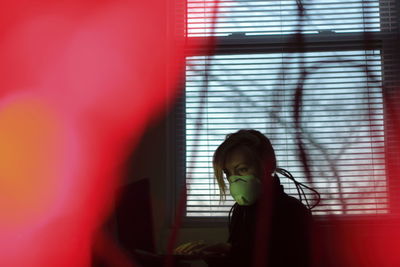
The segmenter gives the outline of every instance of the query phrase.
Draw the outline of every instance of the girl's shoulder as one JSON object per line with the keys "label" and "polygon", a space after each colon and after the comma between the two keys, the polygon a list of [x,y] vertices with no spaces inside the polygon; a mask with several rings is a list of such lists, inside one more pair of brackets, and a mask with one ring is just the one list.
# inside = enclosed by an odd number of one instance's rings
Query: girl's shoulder
{"label": "girl's shoulder", "polygon": [[285,193],[283,193],[280,198],[278,202],[278,209],[283,210],[290,214],[299,215],[303,215],[306,217],[311,216],[311,211],[298,199],[294,197],[290,196]]}

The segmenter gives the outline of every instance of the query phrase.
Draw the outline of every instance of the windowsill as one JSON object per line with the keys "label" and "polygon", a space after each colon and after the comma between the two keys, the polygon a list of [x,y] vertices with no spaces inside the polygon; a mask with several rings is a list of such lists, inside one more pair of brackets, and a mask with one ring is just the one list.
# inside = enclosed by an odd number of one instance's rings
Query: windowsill
{"label": "windowsill", "polygon": [[[339,223],[343,225],[394,225],[392,224],[400,225],[400,220],[399,216],[388,214],[376,215],[374,214],[372,215],[314,215],[313,218],[316,223],[321,226],[327,226]],[[227,227],[228,223],[228,219],[224,217],[187,217],[183,219],[183,228],[216,228]]]}

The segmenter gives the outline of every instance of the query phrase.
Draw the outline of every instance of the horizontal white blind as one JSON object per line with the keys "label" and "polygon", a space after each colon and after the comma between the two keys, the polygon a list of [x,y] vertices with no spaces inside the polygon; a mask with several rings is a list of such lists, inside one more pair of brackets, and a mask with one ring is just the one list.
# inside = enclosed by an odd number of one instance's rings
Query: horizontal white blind
{"label": "horizontal white blind", "polygon": [[[223,0],[219,1],[209,0],[188,0],[188,7],[187,14],[188,20],[187,33],[189,37],[214,35],[219,36],[226,36],[234,34],[259,35],[284,34],[294,33],[298,28],[299,22],[297,2],[301,2],[304,10],[302,33],[317,33],[330,31],[337,33],[391,31],[395,21],[385,19],[390,17],[394,9],[394,0],[351,0],[347,1],[341,0],[301,0],[303,1],[289,0],[280,1],[274,0],[265,0],[261,1],[253,0]],[[216,1],[218,4],[218,12],[214,13]],[[216,19],[212,19],[216,13]],[[215,26],[211,23],[215,21]]]}
{"label": "horizontal white blind", "polygon": [[[379,50],[370,51],[354,50],[353,51],[311,52],[301,54],[289,53],[217,55],[207,62],[203,56],[199,56],[188,58],[186,76],[186,144],[188,200],[186,216],[226,216],[233,202],[229,196],[226,202],[220,203],[217,186],[212,173],[212,154],[225,136],[242,128],[251,128],[258,129],[269,137],[277,154],[278,166],[289,170],[296,179],[307,184],[301,163],[297,157],[295,142],[293,119],[293,96],[300,77],[300,60],[303,59],[308,73],[303,89],[302,118],[303,134],[311,165],[315,188],[321,193],[322,199],[320,205],[314,210],[314,214],[367,214],[386,213],[388,206],[388,191],[385,173],[383,108],[381,86],[381,56]],[[208,90],[202,116],[202,126],[199,132],[196,124],[201,106],[205,64],[210,63],[208,71]],[[280,179],[287,193],[296,196],[295,186],[285,178]],[[366,77],[365,68],[367,64],[372,76]]]}

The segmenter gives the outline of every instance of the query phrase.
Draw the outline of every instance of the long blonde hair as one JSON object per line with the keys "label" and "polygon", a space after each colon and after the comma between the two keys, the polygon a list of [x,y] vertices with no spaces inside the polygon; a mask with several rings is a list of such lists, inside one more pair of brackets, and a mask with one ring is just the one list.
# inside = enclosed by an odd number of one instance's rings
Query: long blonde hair
{"label": "long blonde hair", "polygon": [[231,134],[228,134],[222,144],[215,150],[213,157],[213,162],[214,176],[217,181],[220,192],[220,200],[224,200],[226,197],[226,193],[227,187],[224,178],[224,166],[227,155],[232,152],[232,150],[240,146],[246,146],[253,151],[257,160],[259,165],[263,167],[263,170],[272,173],[276,168],[276,159],[274,150],[269,139],[259,131],[251,129],[243,129]]}

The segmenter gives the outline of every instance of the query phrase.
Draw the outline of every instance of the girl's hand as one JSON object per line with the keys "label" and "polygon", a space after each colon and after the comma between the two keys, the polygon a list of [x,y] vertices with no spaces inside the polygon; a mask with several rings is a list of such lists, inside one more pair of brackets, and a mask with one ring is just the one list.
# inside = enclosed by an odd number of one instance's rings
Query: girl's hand
{"label": "girl's hand", "polygon": [[198,240],[200,241],[195,241],[189,242],[182,244],[176,248],[175,248],[174,252],[175,254],[186,255],[195,255],[194,252],[197,251],[198,251],[207,246],[206,243],[202,240]]}
{"label": "girl's hand", "polygon": [[186,255],[222,255],[226,254],[230,251],[231,245],[228,243],[226,243],[206,244],[203,240],[199,241],[185,243],[177,247],[174,252],[177,254]]}

